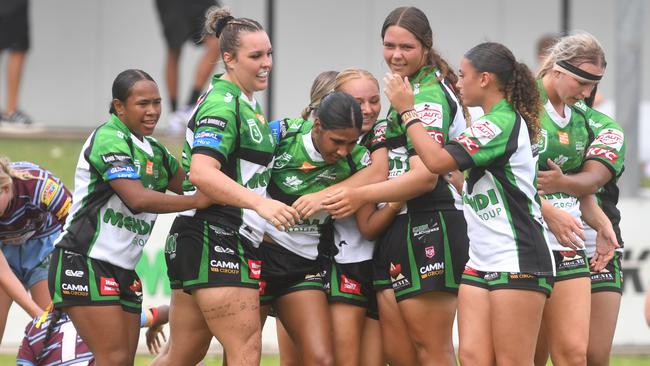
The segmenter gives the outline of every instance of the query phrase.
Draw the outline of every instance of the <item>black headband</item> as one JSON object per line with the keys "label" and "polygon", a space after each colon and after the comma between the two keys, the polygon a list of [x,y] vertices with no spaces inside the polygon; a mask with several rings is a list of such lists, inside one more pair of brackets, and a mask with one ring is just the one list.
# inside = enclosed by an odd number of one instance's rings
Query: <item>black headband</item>
{"label": "black headband", "polygon": [[599,81],[602,79],[602,75],[596,75],[583,70],[571,64],[566,61],[562,60],[563,61],[557,61],[556,64],[561,67],[578,76],[584,79],[592,81]]}

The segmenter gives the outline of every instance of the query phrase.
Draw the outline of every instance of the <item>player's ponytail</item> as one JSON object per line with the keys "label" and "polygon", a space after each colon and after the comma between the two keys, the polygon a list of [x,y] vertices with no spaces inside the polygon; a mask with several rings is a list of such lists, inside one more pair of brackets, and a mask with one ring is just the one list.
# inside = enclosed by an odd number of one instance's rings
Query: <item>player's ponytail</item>
{"label": "player's ponytail", "polygon": [[245,32],[249,32],[264,31],[263,27],[256,21],[248,18],[237,18],[232,15],[229,9],[225,8],[220,8],[217,6],[212,6],[206,13],[203,33],[213,35],[219,39],[221,55],[228,53],[235,56],[240,44],[240,33]]}
{"label": "player's ponytail", "polygon": [[464,56],[478,72],[487,72],[495,75],[499,84],[499,88],[504,94],[506,99],[523,118],[526,122],[531,142],[536,143],[540,128],[539,115],[541,106],[539,94],[534,78],[529,68],[524,64],[517,61],[511,51],[502,44],[493,42],[486,42],[478,45],[469,50]]}
{"label": "player's ponytail", "polygon": [[315,116],[316,113],[321,104],[322,99],[327,95],[333,91],[338,73],[337,71],[323,71],[313,81],[310,93],[310,104],[302,110],[301,116],[305,121]]}
{"label": "player's ponytail", "polygon": [[17,170],[13,168],[11,162],[9,158],[4,156],[0,156],[0,190],[5,189],[5,187],[9,187],[9,192],[11,192],[12,184],[12,178],[15,178],[23,180],[32,179],[37,179],[39,178],[33,175],[27,170]]}

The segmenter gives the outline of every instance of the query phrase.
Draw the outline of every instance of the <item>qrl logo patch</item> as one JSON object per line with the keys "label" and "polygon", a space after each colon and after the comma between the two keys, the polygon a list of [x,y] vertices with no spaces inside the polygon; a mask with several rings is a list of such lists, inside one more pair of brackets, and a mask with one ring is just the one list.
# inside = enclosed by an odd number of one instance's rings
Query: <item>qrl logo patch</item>
{"label": "qrl logo patch", "polygon": [[587,152],[586,156],[587,158],[596,156],[599,157],[603,158],[611,162],[611,163],[615,163],[619,157],[617,153],[613,151],[606,149],[598,147],[591,147]]}
{"label": "qrl logo patch", "polygon": [[[249,258],[248,263],[249,273],[249,277],[252,279],[260,279],[261,275],[262,261],[260,260],[250,260]],[[262,288],[261,286],[260,289]]]}
{"label": "qrl logo patch", "polygon": [[457,137],[456,136],[456,141],[463,145],[470,155],[474,154],[479,150],[480,146],[474,141],[469,137],[465,135],[461,135]]}
{"label": "qrl logo patch", "polygon": [[353,279],[349,278],[342,274],[341,276],[341,280],[340,291],[344,293],[354,294],[357,295],[361,295],[361,284]]}
{"label": "qrl logo patch", "polygon": [[120,295],[119,283],[114,280],[116,279],[112,278],[107,278],[102,276],[101,278],[100,276],[100,294],[104,296]]}
{"label": "qrl logo patch", "polygon": [[425,248],[425,254],[427,258],[433,258],[435,254],[435,250],[433,246],[430,246]]}

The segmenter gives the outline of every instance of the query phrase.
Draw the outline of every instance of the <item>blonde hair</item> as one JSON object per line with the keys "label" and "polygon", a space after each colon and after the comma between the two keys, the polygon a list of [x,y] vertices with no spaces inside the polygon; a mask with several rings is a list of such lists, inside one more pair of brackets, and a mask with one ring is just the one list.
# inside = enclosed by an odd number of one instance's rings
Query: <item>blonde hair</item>
{"label": "blonde hair", "polygon": [[364,78],[373,81],[379,91],[379,85],[378,81],[373,74],[366,70],[357,68],[347,68],[342,71],[337,75],[335,79],[334,90],[339,91],[344,84],[351,80]]}
{"label": "blonde hair", "polygon": [[4,189],[6,187],[12,187],[12,178],[17,178],[22,180],[33,179],[39,178],[34,176],[27,171],[15,170],[11,165],[10,159],[4,156],[0,156],[0,189]]}
{"label": "blonde hair", "polygon": [[322,99],[333,91],[337,75],[340,74],[336,71],[324,71],[317,76],[313,82],[310,93],[310,102],[308,106],[304,108],[301,113],[301,117],[306,120],[310,118],[313,114],[320,106]]}
{"label": "blonde hair", "polygon": [[553,67],[558,61],[565,61],[572,65],[577,67],[581,64],[588,63],[595,65],[600,66],[604,69],[607,64],[604,51],[599,41],[594,36],[589,33],[581,31],[577,33],[560,38],[549,50],[546,58],[537,76],[539,78],[544,77]]}

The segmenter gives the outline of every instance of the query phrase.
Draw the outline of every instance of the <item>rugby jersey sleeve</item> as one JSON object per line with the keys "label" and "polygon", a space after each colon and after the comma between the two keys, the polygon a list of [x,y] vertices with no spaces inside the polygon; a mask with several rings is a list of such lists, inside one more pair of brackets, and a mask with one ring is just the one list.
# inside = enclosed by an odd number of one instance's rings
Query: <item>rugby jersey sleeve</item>
{"label": "rugby jersey sleeve", "polygon": [[360,145],[356,145],[348,156],[349,156],[351,160],[351,164],[354,168],[352,172],[353,173],[362,169],[363,169],[371,164],[371,160],[370,153],[368,149]]}
{"label": "rugby jersey sleeve", "polygon": [[[445,107],[442,103],[448,103],[438,98],[434,98],[428,93],[421,91],[420,93],[414,96],[414,108],[423,127],[432,139],[443,145],[448,137],[448,126],[445,126],[444,120],[445,114]],[[417,155],[411,140],[406,133],[407,137],[407,148],[409,156]],[[405,129],[405,125],[401,125],[401,129]]]}
{"label": "rugby jersey sleeve", "polygon": [[472,167],[488,166],[498,157],[505,153],[508,137],[497,124],[487,119],[483,118],[474,123],[459,135],[448,142],[444,147],[456,161],[460,170],[465,170]]}
{"label": "rugby jersey sleeve", "polygon": [[593,133],[594,139],[587,148],[585,156],[585,160],[595,160],[600,162],[606,166],[611,172],[614,178],[622,174],[626,149],[626,143],[623,130],[619,124],[608,116],[597,111],[592,111],[589,120],[589,127]]}
{"label": "rugby jersey sleeve", "polygon": [[236,149],[238,138],[237,117],[235,114],[237,99],[232,97],[230,102],[223,101],[219,103],[211,102],[208,98],[201,106],[197,112],[196,123],[191,151],[192,155],[197,154],[202,154],[207,155],[216,159],[223,165],[227,164],[230,154]]}
{"label": "rugby jersey sleeve", "polygon": [[115,179],[140,179],[138,169],[135,165],[131,150],[127,141],[130,137],[126,135],[121,131],[108,129],[104,130],[99,129],[96,135],[92,149],[88,157],[89,163],[101,176],[104,181],[108,182]]}
{"label": "rugby jersey sleeve", "polygon": [[63,184],[59,178],[47,171],[44,171],[45,173],[44,179],[40,180],[44,183],[38,185],[37,197],[41,209],[48,212],[61,224],[63,224],[66,218],[72,203],[72,196],[70,192]]}
{"label": "rugby jersey sleeve", "polygon": [[387,121],[385,120],[379,120],[374,124],[372,128],[368,133],[368,138],[367,142],[365,146],[371,153],[381,148],[387,147],[386,137]]}

